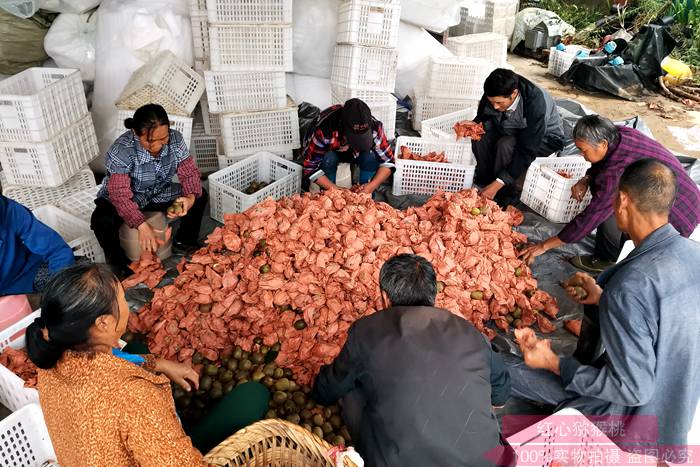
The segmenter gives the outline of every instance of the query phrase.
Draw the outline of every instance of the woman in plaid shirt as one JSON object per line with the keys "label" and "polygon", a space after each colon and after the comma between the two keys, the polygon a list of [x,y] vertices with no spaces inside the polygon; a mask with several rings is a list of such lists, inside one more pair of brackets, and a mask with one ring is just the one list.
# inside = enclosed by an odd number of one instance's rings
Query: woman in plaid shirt
{"label": "woman in plaid shirt", "polygon": [[[182,203],[183,209],[180,214],[167,213],[170,219],[181,218],[180,227],[175,238],[175,247],[198,247],[198,236],[206,201],[200,179],[201,175],[180,133],[170,128],[167,113],[161,105],[149,104],[138,109],[132,118],[125,119],[124,125],[128,130],[117,139],[106,154],[106,175],[95,203],[96,207],[91,220],[91,227],[104,251],[108,262],[121,278],[132,274],[128,268],[130,261],[120,244],[119,229],[123,223],[137,230],[142,251],[156,251],[159,247],[154,230],[146,221],[144,212],[149,211],[165,212],[176,201]],[[176,174],[180,183],[172,182]]]}

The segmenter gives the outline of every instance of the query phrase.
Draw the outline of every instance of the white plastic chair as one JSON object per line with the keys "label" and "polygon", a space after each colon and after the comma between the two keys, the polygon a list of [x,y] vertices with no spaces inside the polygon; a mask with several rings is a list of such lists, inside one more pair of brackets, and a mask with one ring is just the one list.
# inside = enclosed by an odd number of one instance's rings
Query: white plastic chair
{"label": "white plastic chair", "polygon": [[48,467],[53,466],[58,467],[55,454],[43,416],[42,412],[38,404],[28,404],[10,415],[0,422],[0,467]]}

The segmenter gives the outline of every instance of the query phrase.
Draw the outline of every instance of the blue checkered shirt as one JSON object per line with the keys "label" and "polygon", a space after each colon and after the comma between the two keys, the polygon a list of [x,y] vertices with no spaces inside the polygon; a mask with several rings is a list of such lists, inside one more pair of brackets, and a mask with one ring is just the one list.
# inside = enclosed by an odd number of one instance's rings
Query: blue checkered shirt
{"label": "blue checkered shirt", "polygon": [[171,129],[169,135],[169,143],[163,147],[158,158],[153,157],[141,144],[138,139],[131,130],[124,133],[114,142],[108,151],[105,159],[106,175],[99,193],[98,197],[108,198],[107,188],[110,175],[115,174],[128,174],[131,179],[131,189],[133,193],[133,200],[141,209],[150,203],[167,203],[181,195],[182,190],[181,185],[172,181],[177,172],[177,166],[191,155],[180,132]]}

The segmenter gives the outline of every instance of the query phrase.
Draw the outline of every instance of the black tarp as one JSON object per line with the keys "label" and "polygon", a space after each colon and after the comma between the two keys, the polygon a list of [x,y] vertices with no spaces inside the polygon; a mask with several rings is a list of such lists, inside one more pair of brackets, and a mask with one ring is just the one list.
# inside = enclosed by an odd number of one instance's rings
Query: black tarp
{"label": "black tarp", "polygon": [[638,34],[631,40],[621,54],[626,64],[615,66],[608,64],[609,57],[594,58],[582,61],[575,61],[570,69],[560,77],[559,81],[564,84],[570,84],[589,92],[605,92],[629,100],[635,100],[657,89],[657,79],[664,74],[659,63],[675,49],[676,43],[666,27],[655,25],[649,25],[642,28]]}

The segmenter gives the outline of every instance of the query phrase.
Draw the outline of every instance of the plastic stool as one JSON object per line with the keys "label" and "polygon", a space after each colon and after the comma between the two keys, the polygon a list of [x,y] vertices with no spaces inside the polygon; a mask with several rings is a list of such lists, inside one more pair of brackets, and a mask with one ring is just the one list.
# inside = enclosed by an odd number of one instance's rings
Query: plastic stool
{"label": "plastic stool", "polygon": [[[161,261],[169,258],[172,254],[172,235],[166,235],[167,229],[170,229],[165,214],[161,212],[143,212],[147,222],[154,228],[157,238],[166,242],[157,250],[156,254]],[[132,261],[139,261],[141,252],[138,229],[130,229],[127,224],[123,224],[119,231],[120,243],[126,254]]]}

